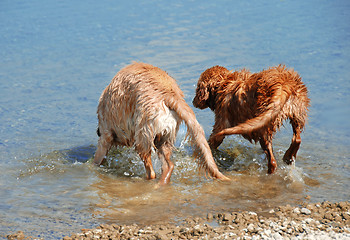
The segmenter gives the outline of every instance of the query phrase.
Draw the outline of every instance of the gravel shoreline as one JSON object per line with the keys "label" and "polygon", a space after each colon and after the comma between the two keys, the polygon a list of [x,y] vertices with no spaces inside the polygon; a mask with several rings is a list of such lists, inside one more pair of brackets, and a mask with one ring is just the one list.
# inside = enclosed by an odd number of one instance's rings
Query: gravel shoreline
{"label": "gravel shoreline", "polygon": [[[321,203],[308,204],[306,203],[300,206],[291,206],[289,205],[277,207],[268,212],[258,213],[246,211],[238,212],[225,212],[214,214],[208,213],[207,218],[189,218],[185,219],[183,224],[178,225],[170,224],[163,224],[144,226],[135,224],[131,225],[103,224],[94,229],[82,229],[81,233],[77,233],[63,238],[64,240],[79,239],[143,239],[154,240],[158,239],[162,240],[173,239],[277,239],[350,239],[350,201],[334,203],[326,201]],[[20,232],[6,236],[9,239],[33,239]]]}

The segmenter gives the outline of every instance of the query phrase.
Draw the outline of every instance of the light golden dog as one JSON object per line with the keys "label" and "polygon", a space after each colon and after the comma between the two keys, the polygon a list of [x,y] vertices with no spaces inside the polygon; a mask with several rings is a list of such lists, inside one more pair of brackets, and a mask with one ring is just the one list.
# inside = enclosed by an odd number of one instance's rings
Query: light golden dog
{"label": "light golden dog", "polygon": [[236,134],[240,134],[249,141],[259,142],[267,157],[268,161],[268,173],[272,173],[276,170],[277,164],[273,154],[272,143],[273,136],[287,118],[289,119],[293,130],[293,136],[291,144],[283,158],[287,164],[291,164],[295,158],[301,142],[300,134],[304,127],[306,121],[309,103],[310,101],[307,95],[307,89],[301,80],[301,78],[294,70],[285,68],[287,67],[280,65],[254,74],[245,69],[238,71],[232,72],[223,67],[217,66],[208,69],[202,73],[198,81],[195,97],[193,101],[194,106],[201,109],[209,107],[215,114],[215,122],[212,133],[209,139],[209,145],[215,150],[222,142],[226,135]]}
{"label": "light golden dog", "polygon": [[142,63],[133,63],[119,71],[101,95],[97,111],[99,124],[97,133],[100,137],[98,143],[98,147],[94,158],[94,162],[97,166],[101,164],[112,145],[133,146],[144,163],[147,174],[147,179],[154,179],[156,176],[152,165],[151,156],[152,149],[155,149],[162,164],[162,174],[160,180],[160,184],[167,184],[170,180],[174,165],[170,159],[174,142],[181,122],[184,121],[187,126],[194,152],[198,159],[199,167],[202,168],[214,178],[224,180],[228,180],[218,169],[213,157],[209,146],[205,138],[204,131],[197,121],[193,111],[186,103],[182,92],[174,79],[170,77],[167,73],[160,69],[151,65]]}

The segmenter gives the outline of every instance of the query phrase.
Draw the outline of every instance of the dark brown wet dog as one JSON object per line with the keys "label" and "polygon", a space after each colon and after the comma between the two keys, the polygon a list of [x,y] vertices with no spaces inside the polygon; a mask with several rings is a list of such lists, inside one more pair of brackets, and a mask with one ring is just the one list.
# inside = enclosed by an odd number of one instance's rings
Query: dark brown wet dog
{"label": "dark brown wet dog", "polygon": [[291,69],[288,69],[284,66],[280,65],[268,69],[258,73],[251,73],[245,69],[238,71],[232,72],[223,67],[217,66],[208,69],[202,73],[198,81],[195,97],[193,101],[193,105],[198,108],[203,109],[209,107],[215,114],[215,122],[212,133],[209,139],[209,144],[214,150],[220,145],[226,135],[236,134],[240,134],[249,141],[259,142],[267,157],[268,161],[268,173],[272,173],[276,170],[277,164],[273,153],[272,144],[272,140],[275,133],[281,126],[285,120],[289,119],[293,130],[293,136],[291,144],[283,158],[287,164],[291,164],[295,158],[301,142],[300,134],[304,127],[307,118],[307,114],[310,100],[307,95],[308,92],[298,73]]}
{"label": "dark brown wet dog", "polygon": [[123,146],[134,147],[142,160],[146,169],[148,179],[154,179],[156,176],[152,165],[151,156],[152,149],[155,149],[162,164],[162,174],[159,182],[165,184],[169,182],[174,166],[170,158],[178,129],[183,120],[187,126],[188,131],[195,154],[198,158],[199,166],[209,173],[212,177],[224,180],[228,179],[219,171],[213,157],[209,146],[205,138],[204,131],[197,121],[193,111],[186,103],[182,92],[174,79],[170,77],[167,73],[160,69],[151,65],[142,63],[133,63],[119,71],[101,95],[97,111],[99,123],[98,132],[99,138],[97,151],[95,152],[94,162],[97,166],[101,164],[112,145],[119,145]]}

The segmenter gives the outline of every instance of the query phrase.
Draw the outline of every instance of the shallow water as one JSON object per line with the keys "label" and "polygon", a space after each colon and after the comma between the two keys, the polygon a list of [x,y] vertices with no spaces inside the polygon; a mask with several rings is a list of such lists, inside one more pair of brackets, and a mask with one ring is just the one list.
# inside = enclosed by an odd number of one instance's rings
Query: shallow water
{"label": "shallow water", "polygon": [[[251,1],[247,2],[177,1],[173,3],[158,1],[142,3],[136,1],[116,2],[107,0],[76,3],[69,1],[5,1],[0,2],[0,168],[0,237],[20,229],[30,236],[54,239],[106,222],[143,224],[170,221],[178,222],[189,216],[204,216],[207,212],[241,210],[265,211],[273,206],[281,204],[296,204],[306,201],[341,201],[350,199],[350,133],[349,129],[350,53],[350,3],[346,1]],[[147,62],[162,68],[177,80],[191,106],[198,77],[206,68],[219,64],[232,69],[248,68],[253,72],[282,62],[299,72],[308,88],[311,101],[309,123],[301,137],[303,141],[295,166],[286,166],[281,159],[291,140],[291,130],[288,124],[275,137],[274,150],[279,166],[276,174],[268,176],[265,157],[261,149],[239,137],[228,137],[214,156],[224,173],[234,180],[229,184],[207,179],[198,171],[189,146],[184,142],[186,128],[181,126],[173,158],[176,165],[170,186],[158,189],[156,181],[146,181],[143,165],[132,149],[120,148],[109,157],[109,166],[95,168],[90,165],[96,146],[96,109],[99,96],[118,70],[133,60]],[[193,110],[209,136],[214,117],[210,110]],[[157,173],[161,172],[159,162],[154,158]]]}

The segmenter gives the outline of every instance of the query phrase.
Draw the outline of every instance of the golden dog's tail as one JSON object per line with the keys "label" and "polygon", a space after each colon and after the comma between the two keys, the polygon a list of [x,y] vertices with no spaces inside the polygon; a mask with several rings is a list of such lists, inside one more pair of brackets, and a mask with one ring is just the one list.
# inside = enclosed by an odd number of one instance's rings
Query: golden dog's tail
{"label": "golden dog's tail", "polygon": [[198,161],[199,167],[207,172],[214,178],[222,180],[231,180],[223,175],[218,169],[207,141],[205,137],[204,130],[198,122],[193,111],[185,101],[182,97],[175,98],[173,97],[166,99],[166,104],[169,108],[174,110],[185,123],[187,127],[189,136],[191,140],[191,144],[194,148],[194,154]]}
{"label": "golden dog's tail", "polygon": [[272,96],[271,101],[266,108],[266,110],[260,115],[236,126],[235,127],[227,128],[219,132],[213,136],[214,138],[219,136],[223,136],[235,134],[249,134],[256,130],[260,129],[268,125],[271,121],[271,120],[275,119],[282,109],[285,103],[287,102],[289,94],[287,94],[281,87],[280,90],[276,91],[274,95]]}

